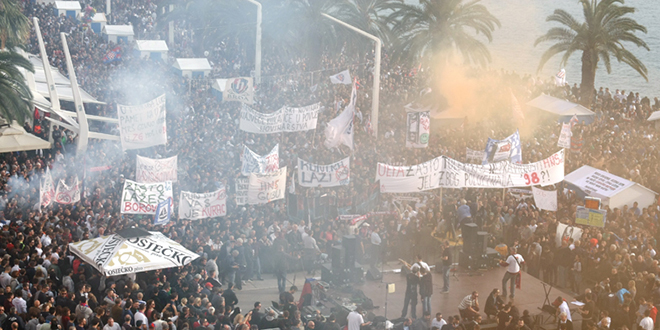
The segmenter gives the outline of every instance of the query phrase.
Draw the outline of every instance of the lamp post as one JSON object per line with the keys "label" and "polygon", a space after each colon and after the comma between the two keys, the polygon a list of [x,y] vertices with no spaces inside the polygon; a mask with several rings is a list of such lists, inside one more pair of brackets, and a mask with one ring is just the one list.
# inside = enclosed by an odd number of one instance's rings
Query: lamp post
{"label": "lamp post", "polygon": [[371,119],[373,131],[375,136],[378,136],[378,125],[379,103],[380,74],[381,56],[381,50],[382,44],[381,40],[377,37],[361,30],[355,27],[333,17],[325,13],[322,13],[323,16],[331,20],[372,40],[375,42],[375,57],[373,77],[374,80],[372,94],[373,94]]}
{"label": "lamp post", "polygon": [[245,0],[257,6],[257,24],[256,29],[255,62],[255,80],[256,84],[261,84],[261,43],[262,35],[261,31],[262,17],[262,7],[261,3],[260,3],[255,0]]}

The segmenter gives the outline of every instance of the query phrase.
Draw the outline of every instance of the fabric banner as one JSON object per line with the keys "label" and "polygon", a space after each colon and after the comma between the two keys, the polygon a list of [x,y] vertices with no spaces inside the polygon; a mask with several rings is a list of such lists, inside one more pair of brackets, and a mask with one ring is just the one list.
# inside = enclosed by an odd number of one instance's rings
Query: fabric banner
{"label": "fabric banner", "polygon": [[179,219],[185,219],[196,220],[209,218],[226,216],[226,190],[224,187],[213,192],[205,193],[194,193],[181,190],[179,206]]}
{"label": "fabric banner", "polygon": [[64,180],[60,180],[57,187],[55,194],[55,202],[62,204],[73,204],[79,202],[81,198],[81,185],[77,176],[74,182],[71,186],[67,186]]}
{"label": "fabric banner", "polygon": [[177,156],[163,159],[151,159],[137,155],[136,160],[136,181],[140,183],[153,183],[169,181],[176,182],[177,180]]}
{"label": "fabric banner", "polygon": [[266,174],[259,174],[253,173],[249,175],[249,181],[247,197],[248,204],[263,204],[285,198],[285,193],[287,173],[287,167],[284,167],[275,172]]}
{"label": "fabric banner", "polygon": [[341,84],[350,85],[351,83],[351,78],[349,70],[348,69],[334,75],[330,76],[331,83],[334,84]]}
{"label": "fabric banner", "polygon": [[147,103],[136,106],[117,105],[117,109],[119,124],[122,150],[137,149],[145,148],[158,145],[163,145],[167,143],[166,117],[166,102],[165,93],[163,95]]}
{"label": "fabric banner", "polygon": [[607,210],[601,210],[589,209],[581,206],[577,206],[576,213],[576,224],[579,224],[603,228],[605,226]]}
{"label": "fabric banner", "polygon": [[336,117],[329,122],[328,123],[324,131],[326,139],[324,145],[329,149],[338,147],[343,144],[347,146],[352,150],[353,148],[353,126],[357,93],[355,82],[352,88],[351,98],[349,103],[343,111]]}
{"label": "fabric banner", "polygon": [[43,208],[49,206],[52,202],[55,196],[56,192],[52,176],[48,167],[47,168],[43,180],[40,186],[40,204]]}
{"label": "fabric banner", "polygon": [[244,146],[244,152],[243,150],[241,173],[246,176],[252,173],[256,173],[263,174],[277,171],[279,168],[279,144],[277,144],[267,155],[261,156],[255,153],[246,146]]}
{"label": "fabric banner", "polygon": [[158,204],[156,211],[154,215],[154,220],[153,225],[164,225],[170,222],[172,211],[172,198],[167,198]]}
{"label": "fabric banner", "polygon": [[238,77],[236,78],[231,78],[226,80],[226,84],[223,93],[223,101],[236,101],[241,102],[247,104],[254,104],[254,91],[253,78],[249,77]]}
{"label": "fabric banner", "polygon": [[496,140],[489,138],[485,149],[486,157],[483,159],[482,164],[494,163],[509,160],[514,163],[522,163],[522,156],[520,136],[518,130],[515,133],[503,140]]}
{"label": "fabric banner", "polygon": [[571,139],[572,135],[571,128],[571,124],[569,123],[564,123],[566,124],[562,124],[562,127],[560,135],[558,141],[557,145],[563,148],[570,149],[571,145]]}
{"label": "fabric banner", "polygon": [[553,211],[557,211],[557,190],[548,191],[537,188],[532,185],[532,190],[534,197],[535,203],[538,208],[542,210]]}
{"label": "fabric banner", "polygon": [[157,183],[140,183],[129,180],[125,180],[122,193],[122,198],[120,208],[120,213],[127,214],[155,214],[157,208],[159,203],[167,199],[173,197],[172,182],[169,181]]}
{"label": "fabric banner", "polygon": [[430,134],[430,111],[425,111],[423,112],[407,112],[407,123],[406,146],[408,148],[426,148],[428,145]]}
{"label": "fabric banner", "polygon": [[423,191],[441,188],[497,188],[524,187],[536,185],[549,185],[564,181],[564,151],[563,149],[543,160],[529,164],[515,164],[508,161],[484,165],[462,163],[445,156],[441,156],[421,164],[409,166],[394,166],[378,163],[376,180],[380,180],[381,193],[406,193]]}
{"label": "fabric banner", "polygon": [[582,229],[578,227],[571,226],[561,223],[557,223],[557,229],[555,239],[556,246],[559,247],[562,245],[562,242],[566,242],[568,245],[571,238],[575,241],[579,241],[582,235]]}
{"label": "fabric banner", "polygon": [[248,192],[249,184],[249,179],[245,177],[239,177],[235,179],[235,201],[237,205],[244,205],[248,204],[247,196]]}
{"label": "fabric banner", "polygon": [[332,187],[344,185],[348,185],[350,181],[350,157],[349,157],[329,165],[322,165],[310,163],[298,158],[298,181],[301,186],[306,187]]}
{"label": "fabric banner", "polygon": [[607,172],[595,169],[592,173],[577,180],[573,183],[590,196],[601,197],[611,197],[617,194],[623,190],[635,184],[635,183]]}
{"label": "fabric banner", "polygon": [[298,132],[316,129],[317,126],[318,114],[321,108],[320,102],[302,107],[284,107],[273,113],[261,113],[245,105],[242,107],[239,128],[244,131],[257,134],[266,134],[286,132]]}
{"label": "fabric banner", "polygon": [[486,157],[486,153],[483,151],[479,150],[475,150],[468,148],[466,148],[466,160],[469,161],[477,161],[481,162]]}

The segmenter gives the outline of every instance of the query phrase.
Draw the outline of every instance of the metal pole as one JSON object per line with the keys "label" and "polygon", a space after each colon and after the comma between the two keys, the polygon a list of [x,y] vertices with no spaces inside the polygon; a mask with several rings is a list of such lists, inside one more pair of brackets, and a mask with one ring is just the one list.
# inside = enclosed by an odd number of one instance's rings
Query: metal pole
{"label": "metal pole", "polygon": [[255,0],[245,0],[257,6],[257,24],[256,29],[255,62],[255,82],[257,85],[261,83],[261,46],[262,32],[261,28],[262,22],[262,7],[261,3],[260,3]]}
{"label": "metal pole", "polygon": [[84,157],[87,149],[89,136],[89,130],[88,123],[81,96],[81,93],[78,85],[75,71],[70,54],[70,53],[66,38],[66,33],[60,32],[61,39],[67,65],[75,108],[79,126],[79,135],[77,143],[77,157]]}
{"label": "metal pole", "polygon": [[322,13],[323,16],[331,20],[372,40],[375,42],[375,57],[373,77],[374,80],[372,94],[373,94],[371,119],[372,121],[372,127],[376,137],[378,134],[378,125],[379,103],[380,74],[381,60],[381,51],[382,43],[379,38],[333,17],[325,13]]}

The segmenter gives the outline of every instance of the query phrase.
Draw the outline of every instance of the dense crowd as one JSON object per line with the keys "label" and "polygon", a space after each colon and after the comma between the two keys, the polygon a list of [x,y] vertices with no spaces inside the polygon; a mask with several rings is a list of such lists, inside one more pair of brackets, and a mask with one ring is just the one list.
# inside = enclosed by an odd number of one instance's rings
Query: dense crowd
{"label": "dense crowd", "polygon": [[[377,162],[413,165],[443,154],[465,162],[465,148],[482,149],[486,137],[503,138],[516,129],[502,110],[484,120],[472,115],[459,126],[435,127],[428,149],[405,149],[405,104],[418,99],[419,92],[433,83],[428,71],[391,62],[384,51],[381,80],[379,138],[372,137],[369,130],[372,55],[324,54],[314,75],[306,71],[308,59],[264,49],[264,78],[254,108],[267,113],[284,105],[302,106],[318,102],[323,106],[317,130],[271,135],[248,134],[238,129],[239,104],[220,101],[210,88],[210,79],[190,80],[171,71],[171,58],[192,56],[192,34],[184,22],[176,22],[175,44],[170,46],[170,62],[134,58],[131,44],[122,44],[122,61],[104,64],[103,57],[115,46],[72,18],[54,15],[52,5],[24,3],[26,16],[39,18],[51,66],[67,73],[58,32],[69,32],[69,44],[80,86],[106,105],[86,105],[86,112],[116,118],[116,104],[140,104],[166,93],[168,145],[123,153],[117,143],[93,141],[83,161],[75,156],[76,134],[56,127],[50,132],[41,112],[30,129],[44,138],[53,137],[53,149],[43,153],[25,152],[0,155],[0,218],[4,224],[0,241],[1,267],[0,323],[4,329],[156,329],[308,329],[336,330],[347,321],[332,316],[303,322],[286,281],[287,270],[301,268],[298,256],[314,256],[305,266],[314,265],[314,258],[353,232],[348,222],[338,219],[334,210],[310,221],[298,211],[311,212],[308,208],[288,205],[330,193],[325,206],[347,214],[392,210],[393,214],[373,216],[358,231],[358,260],[423,258],[433,262],[445,253],[429,228],[435,228],[438,237],[455,234],[450,228],[467,218],[492,234],[489,244],[515,247],[523,258],[526,271],[544,281],[581,294],[583,329],[631,329],[642,322],[647,330],[647,312],[654,323],[660,299],[656,247],[659,230],[657,203],[642,209],[636,205],[608,211],[606,228],[585,227],[582,239],[555,246],[556,224],[573,222],[576,207],[584,202],[573,192],[560,193],[557,213],[538,210],[532,199],[520,199],[496,189],[466,189],[418,194],[405,199],[379,194],[378,183],[373,181]],[[288,183],[294,177],[297,157],[323,165],[351,155],[351,178],[349,186],[325,189],[296,187],[285,199],[260,206],[239,206],[229,197],[227,217],[197,221],[174,220],[164,227],[153,227],[151,216],[120,215],[119,202],[124,179],[134,179],[136,154],[153,158],[178,155],[178,176],[174,197],[182,190],[207,193],[225,185],[232,197],[244,144],[263,155],[279,142],[281,166],[288,166]],[[576,124],[565,172],[587,164],[660,191],[659,136],[645,120],[660,105],[629,91],[595,90],[595,122]],[[157,230],[202,256],[186,267],[107,278],[69,252],[68,243],[110,234],[131,226]],[[576,101],[577,86],[558,88],[551,82],[507,72],[473,70],[469,75],[491,83],[479,91],[501,109],[511,106],[498,97],[512,89],[521,101],[546,93]],[[327,76],[348,68],[359,83],[354,149],[325,149],[323,127],[347,105],[351,86],[331,84]],[[57,179],[82,178],[82,167],[110,166],[108,170],[86,173],[82,202],[39,208],[39,183],[47,167]],[[110,24],[132,23],[139,38],[164,38],[167,34],[156,22],[158,5],[151,1],[114,1]],[[248,313],[236,308],[241,287],[247,281],[263,279],[263,273],[277,273],[283,316],[265,314],[258,301]],[[558,123],[546,119],[521,132],[524,163],[541,160],[557,151]],[[227,40],[207,54],[213,65],[212,78],[248,75],[253,65],[245,59],[246,50],[239,40]],[[430,306],[429,284],[419,285],[427,300],[420,320],[405,320],[396,327],[420,330],[469,327],[476,330],[480,319],[459,323],[464,316],[431,318],[432,308],[454,310],[457,306]],[[485,313],[497,316],[500,329],[520,329],[531,324],[528,313],[519,318],[515,304],[495,301]],[[91,130],[119,134],[116,125],[94,122]],[[365,321],[353,313],[349,318],[349,330],[357,330]],[[479,299],[473,293],[460,302],[462,311]],[[27,45],[30,53],[39,53],[34,32]],[[559,326],[566,328],[570,314],[561,316]]]}

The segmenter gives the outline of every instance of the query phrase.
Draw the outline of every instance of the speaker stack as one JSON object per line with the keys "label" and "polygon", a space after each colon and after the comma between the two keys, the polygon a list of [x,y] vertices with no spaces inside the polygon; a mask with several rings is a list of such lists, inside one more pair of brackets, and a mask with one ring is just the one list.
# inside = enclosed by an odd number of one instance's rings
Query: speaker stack
{"label": "speaker stack", "polygon": [[459,256],[459,266],[472,270],[488,268],[487,256],[487,247],[488,233],[483,231],[478,231],[478,226],[473,223],[468,223],[463,225],[462,230],[463,248]]}
{"label": "speaker stack", "polygon": [[356,261],[357,238],[353,235],[348,235],[343,237],[341,245],[333,246],[331,250],[331,265],[323,265],[322,270],[322,280],[337,285],[359,282],[363,280],[364,274],[363,268]]}

